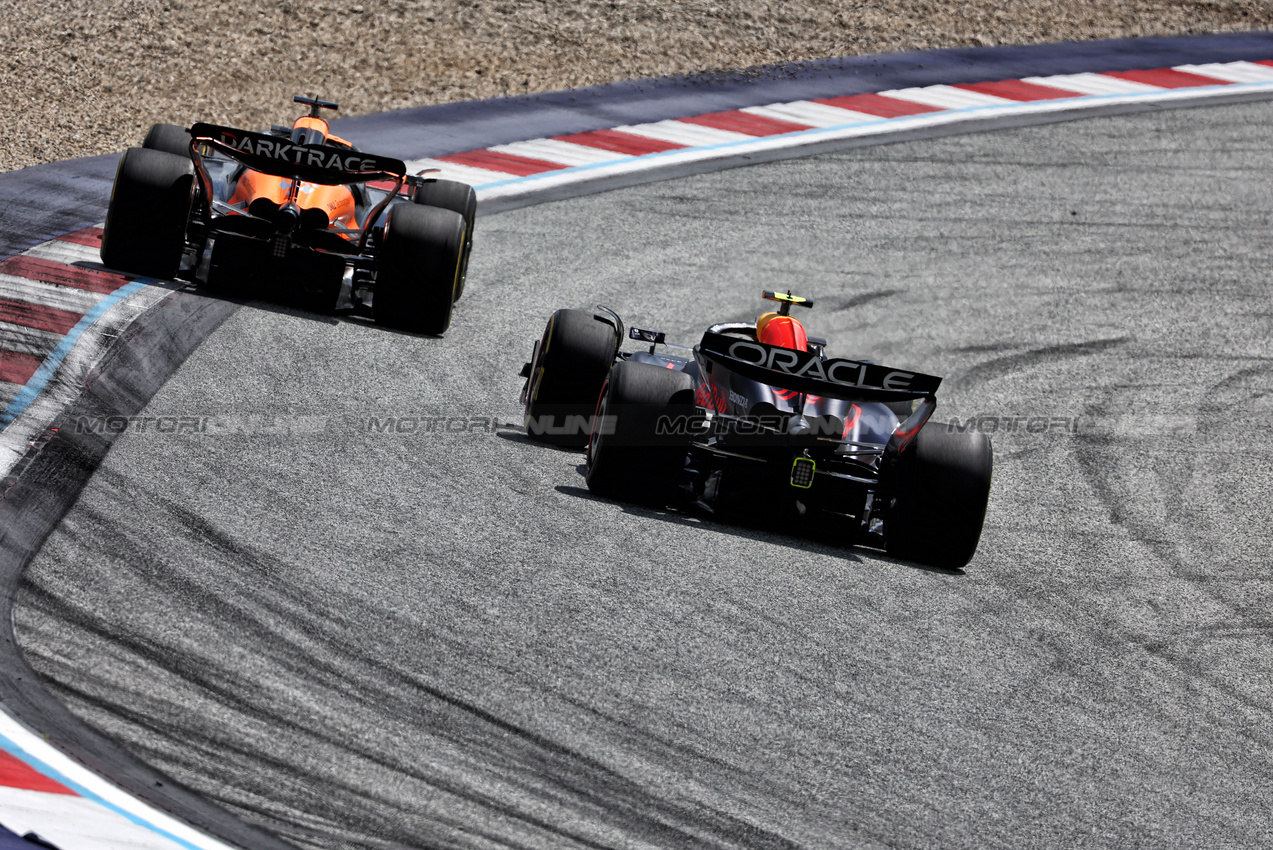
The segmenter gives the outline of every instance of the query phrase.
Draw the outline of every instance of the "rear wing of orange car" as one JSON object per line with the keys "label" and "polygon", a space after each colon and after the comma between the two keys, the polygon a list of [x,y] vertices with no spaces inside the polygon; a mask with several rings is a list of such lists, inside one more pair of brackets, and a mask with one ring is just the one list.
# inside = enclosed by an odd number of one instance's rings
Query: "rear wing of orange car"
{"label": "rear wing of orange car", "polygon": [[199,155],[201,147],[222,153],[257,171],[281,177],[297,178],[306,182],[329,185],[378,180],[393,180],[401,184],[408,180],[407,169],[402,160],[332,146],[295,144],[289,138],[196,122],[189,130],[193,153]]}
{"label": "rear wing of orange car", "polygon": [[[406,164],[401,160],[333,146],[298,144],[286,137],[197,122],[188,131],[191,137],[190,154],[203,189],[203,211],[206,221],[212,218],[212,180],[202,161],[203,156],[219,153],[240,163],[249,169],[270,175],[323,185],[339,185],[374,181],[388,183],[386,195],[368,213],[364,220],[374,223],[406,184],[415,188],[424,182],[422,178],[407,174]],[[360,251],[366,249],[371,228],[365,228],[358,242]]]}

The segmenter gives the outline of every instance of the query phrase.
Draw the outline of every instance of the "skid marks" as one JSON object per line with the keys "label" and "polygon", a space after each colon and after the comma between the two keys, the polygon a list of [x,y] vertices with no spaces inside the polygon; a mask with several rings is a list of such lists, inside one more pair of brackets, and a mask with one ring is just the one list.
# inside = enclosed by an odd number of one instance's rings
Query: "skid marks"
{"label": "skid marks", "polygon": [[[969,390],[998,378],[1014,374],[1059,360],[1094,355],[1123,346],[1131,342],[1131,337],[1120,337],[1046,346],[990,359],[978,363],[961,373],[947,378],[943,390],[951,393]],[[979,352],[987,350],[985,346],[972,346],[961,350],[971,352]]]}
{"label": "skid marks", "polygon": [[[148,742],[147,761],[189,764],[192,772],[174,777],[248,820],[296,841],[338,839],[353,847],[421,846],[421,836],[450,833],[537,846],[613,847],[636,835],[663,847],[734,846],[789,848],[790,842],[724,807],[684,802],[640,777],[647,765],[615,765],[588,755],[590,737],[611,738],[608,750],[644,753],[651,763],[710,764],[710,755],[688,750],[671,738],[661,742],[633,719],[601,717],[548,682],[530,681],[484,647],[470,645],[408,601],[400,607],[356,596],[333,605],[307,587],[299,561],[322,553],[296,553],[297,564],[279,561],[227,530],[228,524],[153,490],[139,493],[126,477],[106,467],[97,476],[133,507],[139,520],[124,526],[86,505],[48,546],[84,550],[66,552],[67,575],[28,576],[18,627],[53,690],[77,712],[104,728],[132,726],[141,731],[121,736]],[[98,662],[101,676],[85,676],[73,660],[38,654],[50,641],[38,633],[68,629],[96,634],[107,652]],[[387,813],[381,845],[345,831],[360,818],[340,805],[370,797]],[[304,811],[280,812],[270,791],[278,784],[303,789]],[[575,715],[573,722],[537,723],[522,717],[517,705],[557,703],[548,716]],[[319,752],[341,740],[340,759],[270,758],[283,740],[292,753]],[[89,602],[105,585],[115,601],[105,622]],[[139,611],[128,603],[133,598],[173,600],[167,609]],[[399,742],[418,737],[423,728],[432,742],[427,751],[404,750]],[[446,594],[445,587],[396,588],[386,594]],[[179,557],[192,540],[205,555],[198,565]],[[342,735],[342,727],[380,730],[373,738]],[[710,770],[737,778],[739,766],[716,762]],[[391,788],[367,784],[373,775],[398,777]],[[210,784],[200,769],[215,761],[221,774]],[[750,778],[764,795],[770,779],[760,774]],[[192,694],[199,704],[197,723],[188,714]],[[243,651],[245,646],[264,648],[261,661]],[[145,683],[120,691],[120,681]],[[112,552],[109,558],[93,557],[91,550]]]}
{"label": "skid marks", "polygon": [[[1077,432],[1034,443],[1000,439],[996,444],[996,485],[988,521],[990,533],[1009,542],[1013,534],[1040,534],[1056,548],[1030,587],[1006,587],[1017,615],[1030,610],[1039,620],[1031,629],[1042,650],[1064,666],[1091,666],[1099,656],[1114,676],[1126,663],[1200,694],[1198,699],[1218,712],[1204,720],[1250,742],[1252,754],[1267,751],[1273,741],[1264,722],[1272,698],[1273,660],[1249,657],[1250,641],[1273,643],[1272,582],[1267,576],[1267,533],[1251,527],[1251,518],[1267,516],[1267,482],[1273,478],[1273,363],[1234,368],[1230,359],[1186,370],[1172,357],[1144,353],[1128,337],[1042,347],[992,358],[967,369],[951,382],[963,393],[978,395],[988,382],[1013,376],[1004,392],[1021,391],[1041,369],[1057,398],[1083,399]],[[1135,720],[1145,734],[1188,730],[1199,719],[1175,716],[1153,705],[1144,705]],[[1013,529],[1010,510],[1018,500],[1029,499],[1044,524]],[[1093,646],[1047,645],[1085,620]],[[1221,378],[1209,386],[1172,375],[1216,374]],[[1094,357],[1084,368],[1063,369],[1065,360]],[[979,345],[967,351],[997,353],[997,345]],[[1046,625],[1056,617],[1069,624],[1062,631]]]}
{"label": "skid marks", "polygon": [[[1266,717],[1273,667],[1269,659],[1249,657],[1250,640],[1273,644],[1273,618],[1268,605],[1273,585],[1267,577],[1267,535],[1251,526],[1251,517],[1267,516],[1267,483],[1273,464],[1267,421],[1255,422],[1273,392],[1273,366],[1265,364],[1231,373],[1205,391],[1191,414],[1196,427],[1153,428],[1154,413],[1174,406],[1161,399],[1145,400],[1152,385],[1136,382],[1114,387],[1088,404],[1085,418],[1095,422],[1146,421],[1145,429],[1124,428],[1081,434],[1074,439],[1074,460],[1115,528],[1111,543],[1139,567],[1126,575],[1127,591],[1121,607],[1107,611],[1107,624],[1129,645],[1137,645],[1210,697],[1227,716],[1210,721],[1233,726],[1264,752],[1271,743],[1266,724],[1248,725],[1243,716]],[[1136,550],[1152,554],[1148,561],[1136,555]]]}

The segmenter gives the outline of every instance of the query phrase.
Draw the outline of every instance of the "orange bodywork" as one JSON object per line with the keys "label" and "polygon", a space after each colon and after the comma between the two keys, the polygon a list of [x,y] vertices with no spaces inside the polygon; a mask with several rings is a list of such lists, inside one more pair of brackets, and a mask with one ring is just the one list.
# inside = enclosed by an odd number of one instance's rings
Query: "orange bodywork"
{"label": "orange bodywork", "polygon": [[[296,204],[302,211],[312,209],[321,211],[327,218],[329,225],[338,224],[347,228],[356,229],[354,196],[348,187],[339,185],[331,186],[300,181]],[[259,199],[266,199],[277,207],[286,204],[291,183],[290,179],[248,170],[241,176],[229,201],[231,205],[243,204],[245,210]]]}
{"label": "orange bodywork", "polygon": [[300,129],[317,130],[329,141],[346,148],[352,148],[352,144],[346,140],[331,134],[328,122],[320,117],[308,116],[303,116],[296,119],[293,125],[293,131]]}
{"label": "orange bodywork", "polygon": [[314,184],[302,182],[297,203],[303,209],[320,209],[326,214],[330,223],[339,224],[349,228],[355,228],[355,200],[349,187]]}
{"label": "orange bodywork", "polygon": [[[328,226],[339,225],[343,229],[338,233],[348,239],[356,238],[357,234],[342,232],[344,228],[356,231],[355,200],[352,190],[342,185],[326,185],[300,181],[295,204],[302,210],[319,210],[327,217]],[[287,202],[292,180],[247,169],[241,176],[229,201],[230,205],[241,205],[246,210],[257,200],[266,199],[276,207],[280,207]],[[295,121],[293,128],[319,130],[329,140],[348,147],[350,143],[328,134],[328,123],[321,118],[302,116]]]}
{"label": "orange bodywork", "polygon": [[290,180],[283,178],[254,171],[248,170],[240,176],[229,202],[233,205],[241,204],[246,207],[259,198],[266,198],[281,207],[286,201]]}

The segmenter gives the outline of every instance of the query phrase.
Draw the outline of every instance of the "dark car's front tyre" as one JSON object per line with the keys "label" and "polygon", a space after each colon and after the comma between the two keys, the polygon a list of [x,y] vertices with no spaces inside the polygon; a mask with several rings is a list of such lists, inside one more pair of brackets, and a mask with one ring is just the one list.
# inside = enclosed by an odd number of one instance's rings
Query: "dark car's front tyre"
{"label": "dark car's front tyre", "polygon": [[588,443],[588,422],[594,414],[602,387],[615,360],[619,342],[614,325],[604,322],[588,311],[561,309],[553,314],[535,351],[526,391],[526,423],[528,436],[532,439],[555,445],[582,448]]}

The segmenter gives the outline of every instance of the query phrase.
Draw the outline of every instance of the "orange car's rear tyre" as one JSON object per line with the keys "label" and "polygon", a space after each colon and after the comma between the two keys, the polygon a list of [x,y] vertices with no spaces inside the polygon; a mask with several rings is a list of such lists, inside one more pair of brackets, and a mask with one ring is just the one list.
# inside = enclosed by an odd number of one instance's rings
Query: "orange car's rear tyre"
{"label": "orange car's rear tyre", "polygon": [[149,130],[142,144],[143,149],[155,150],[179,156],[189,159],[191,136],[184,127],[172,124],[154,124]]}
{"label": "orange car's rear tyre", "polygon": [[419,333],[442,335],[449,326],[465,243],[466,229],[463,217],[451,210],[403,203],[395,206],[389,212],[377,257],[377,270],[372,302],[372,312],[376,322],[387,326]]}
{"label": "orange car's rear tyre", "polygon": [[139,275],[170,279],[177,273],[186,244],[185,236],[195,191],[194,166],[190,159],[157,150],[130,148],[121,157],[107,214],[100,255],[104,264],[114,269]]}
{"label": "orange car's rear tyre", "polygon": [[472,249],[477,203],[475,191],[467,184],[456,181],[438,179],[428,181],[416,189],[412,199],[416,204],[446,209],[459,214],[463,217],[466,227],[466,238],[461,261],[459,281],[453,298],[458,301],[464,289],[470,255]]}

